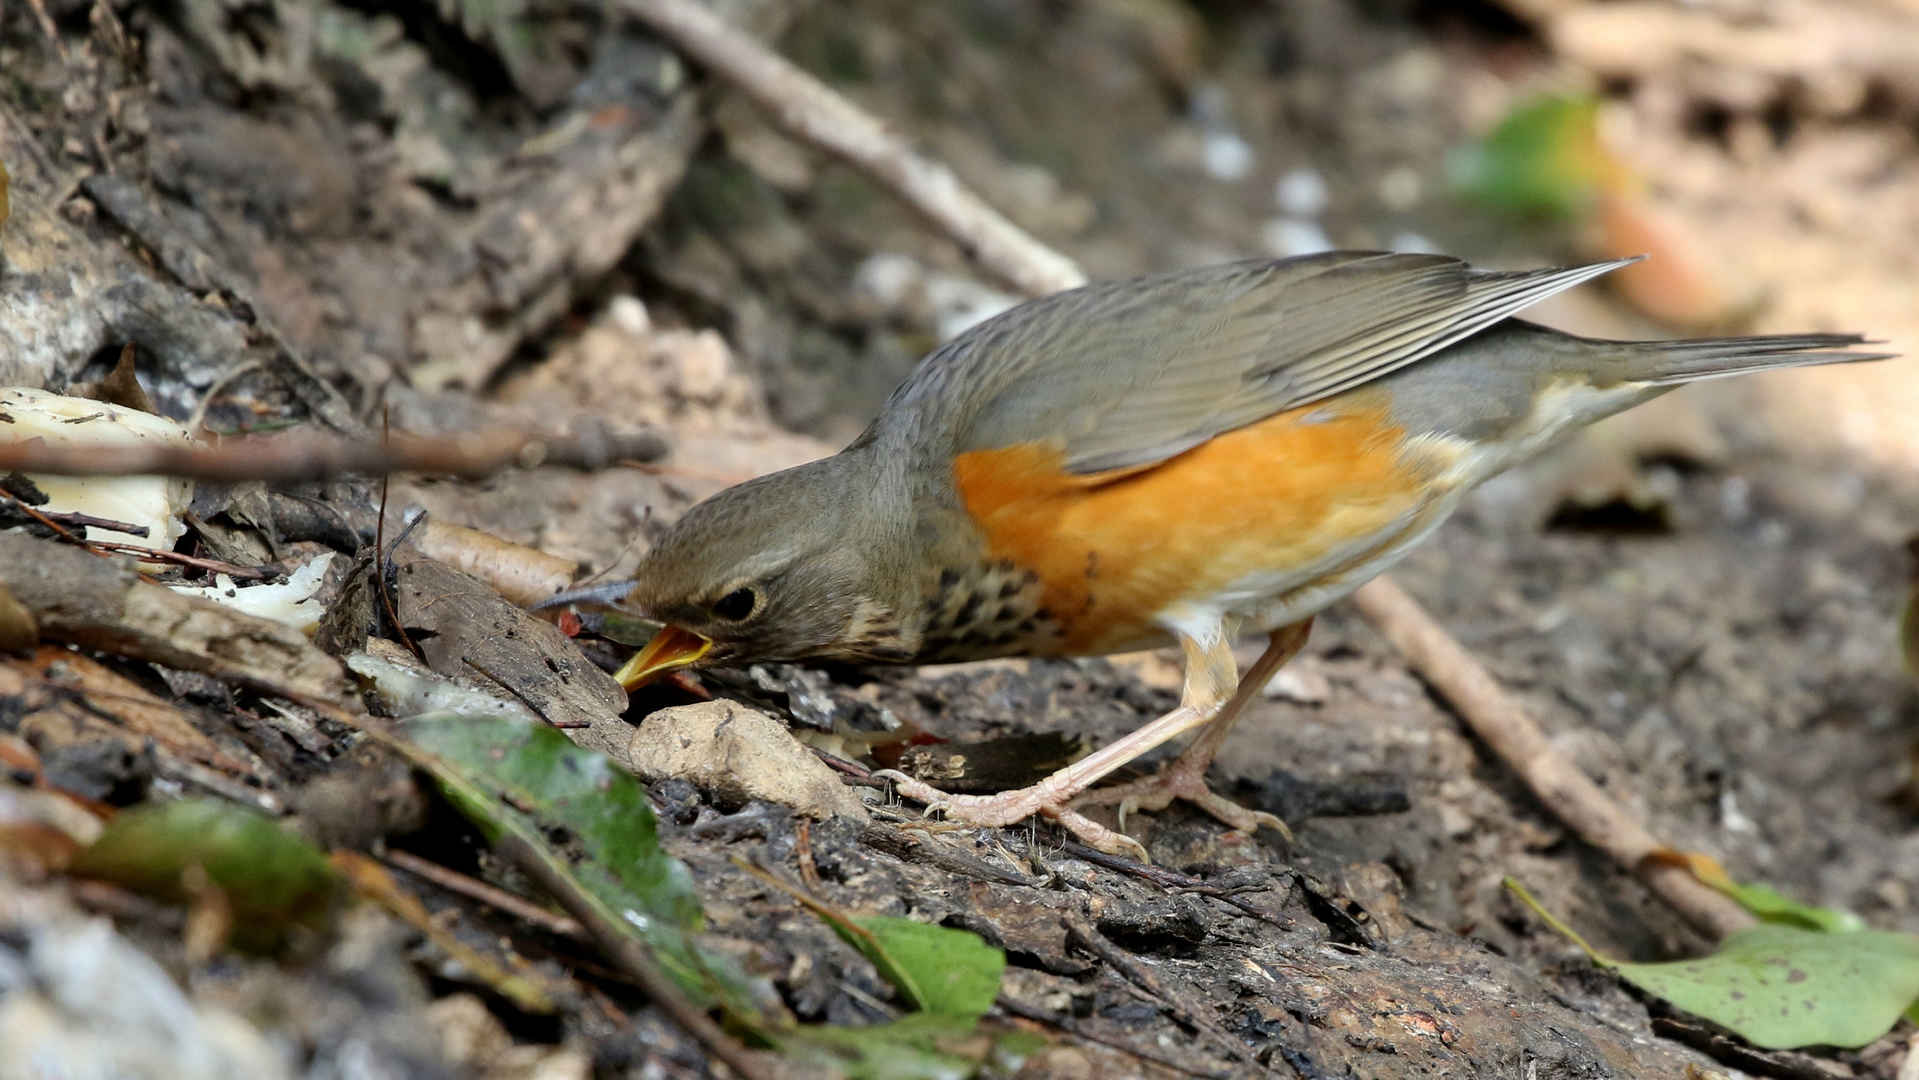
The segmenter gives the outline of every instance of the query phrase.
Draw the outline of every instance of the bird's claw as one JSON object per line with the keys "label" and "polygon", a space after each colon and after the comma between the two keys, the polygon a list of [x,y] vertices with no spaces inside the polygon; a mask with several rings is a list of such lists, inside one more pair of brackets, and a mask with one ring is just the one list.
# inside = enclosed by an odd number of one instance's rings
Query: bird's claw
{"label": "bird's claw", "polygon": [[941,814],[951,819],[983,827],[999,827],[1014,824],[1045,808],[1021,805],[1019,800],[1007,800],[1000,796],[965,795],[948,793],[897,770],[873,771],[872,777],[890,781],[899,795],[925,804],[924,815]]}
{"label": "bird's claw", "polygon": [[1178,798],[1188,801],[1233,830],[1252,836],[1262,827],[1272,828],[1291,844],[1294,836],[1283,820],[1268,812],[1250,809],[1212,791],[1198,772],[1180,769],[1175,765],[1143,779],[1082,794],[1075,802],[1088,805],[1115,804],[1118,826],[1123,830],[1129,816],[1142,810],[1163,810]]}
{"label": "bird's claw", "polygon": [[896,770],[878,770],[871,776],[892,782],[898,794],[925,804],[925,814],[941,813],[950,820],[979,827],[996,828],[1015,824],[1037,814],[1063,826],[1083,843],[1109,854],[1128,856],[1144,862],[1151,862],[1144,847],[1130,837],[1105,827],[1030,788],[988,796],[949,794]]}

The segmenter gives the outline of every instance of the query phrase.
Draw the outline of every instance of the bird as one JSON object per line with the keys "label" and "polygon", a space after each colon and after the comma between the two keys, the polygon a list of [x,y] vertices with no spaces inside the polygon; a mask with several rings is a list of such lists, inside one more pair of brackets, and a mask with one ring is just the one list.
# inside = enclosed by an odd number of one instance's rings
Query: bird
{"label": "bird", "polygon": [[[1117,802],[1122,814],[1186,799],[1241,833],[1286,824],[1211,791],[1204,774],[1246,702],[1305,645],[1314,616],[1396,563],[1446,519],[1474,486],[1592,422],[1694,381],[1784,367],[1882,359],[1859,334],[1819,333],[1622,342],[1573,336],[1515,317],[1531,305],[1638,259],[1519,271],[1483,269],[1441,254],[1336,251],[1284,259],[1255,259],[1093,284],[1029,301],[978,324],[924,357],[864,431],[839,453],[730,487],[693,506],[642,556],[621,602],[663,626],[615,675],[629,692],[666,671],[774,661],[927,664],[1016,656],[1089,656],[1177,644],[1185,665],[1179,706],[1027,787],[988,795],[951,794],[900,773],[883,773],[902,795],[959,822],[992,828],[1040,815],[1107,853],[1145,855],[1138,842],[1075,808]],[[1094,786],[1141,755],[1195,730],[1199,734],[1159,772],[1121,785]],[[1232,648],[1241,631],[1266,634],[1266,649],[1242,674]]]}

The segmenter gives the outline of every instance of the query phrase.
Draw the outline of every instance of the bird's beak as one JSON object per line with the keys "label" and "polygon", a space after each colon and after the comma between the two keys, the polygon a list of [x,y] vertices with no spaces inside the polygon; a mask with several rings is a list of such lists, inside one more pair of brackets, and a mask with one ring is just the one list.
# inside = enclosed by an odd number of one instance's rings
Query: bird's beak
{"label": "bird's beak", "polygon": [[712,641],[692,632],[670,625],[657,632],[648,643],[616,672],[615,677],[628,692],[638,689],[661,673],[693,664],[707,654],[713,646]]}

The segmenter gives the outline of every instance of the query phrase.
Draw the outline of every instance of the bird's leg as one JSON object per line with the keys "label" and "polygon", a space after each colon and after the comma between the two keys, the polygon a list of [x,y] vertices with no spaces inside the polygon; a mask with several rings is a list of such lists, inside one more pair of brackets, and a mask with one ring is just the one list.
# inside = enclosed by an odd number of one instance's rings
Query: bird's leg
{"label": "bird's leg", "polygon": [[1240,685],[1227,626],[1222,622],[1207,626],[1201,636],[1178,633],[1187,668],[1181,706],[1118,740],[1070,764],[1030,786],[986,796],[948,794],[892,769],[874,774],[894,781],[899,793],[945,813],[949,819],[987,827],[1005,826],[1037,813],[1061,823],[1091,846],[1113,853],[1145,856],[1138,843],[1068,809],[1066,804],[1118,768],[1170,740],[1209,722],[1233,699]]}
{"label": "bird's leg", "polygon": [[1233,828],[1252,834],[1261,824],[1273,828],[1290,840],[1290,829],[1273,814],[1248,809],[1209,790],[1204,775],[1246,703],[1259,694],[1275,672],[1304,648],[1313,620],[1309,619],[1272,631],[1267,648],[1239,682],[1237,691],[1178,758],[1153,776],[1088,793],[1077,800],[1082,803],[1119,804],[1121,829],[1127,814],[1137,809],[1161,810],[1175,799],[1184,798]]}

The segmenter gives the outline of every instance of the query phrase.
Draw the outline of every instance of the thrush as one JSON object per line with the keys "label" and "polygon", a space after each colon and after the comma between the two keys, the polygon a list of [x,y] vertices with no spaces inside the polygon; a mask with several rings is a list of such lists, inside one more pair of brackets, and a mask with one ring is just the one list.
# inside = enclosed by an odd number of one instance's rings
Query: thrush
{"label": "thrush", "polygon": [[[739,484],[691,508],[643,558],[626,601],[666,625],[617,675],[629,690],[670,668],[812,660],[920,664],[1000,657],[1097,655],[1176,643],[1184,655],[1180,706],[1029,787],[992,795],[953,795],[895,773],[899,792],[957,820],[993,827],[1043,814],[1105,851],[1139,851],[1137,843],[1072,809],[1076,802],[1121,802],[1122,811],[1189,799],[1236,830],[1284,824],[1212,793],[1203,775],[1238,714],[1275,671],[1303,647],[1314,615],[1394,564],[1452,513],[1472,487],[1581,426],[1692,381],[1783,367],[1871,359],[1858,335],[1826,333],[1636,342],[1580,338],[1514,318],[1525,307],[1634,260],[1514,272],[1481,270],[1439,255],[1335,252],[1289,259],[1246,261],[1087,286],[1026,303],[982,323],[925,357],[860,436],[836,455]],[[1197,728],[1200,733],[1175,760],[1144,780],[1093,790],[1093,785],[1136,757]],[[1266,650],[1242,676],[1231,648],[1241,630],[1268,634]]]}

